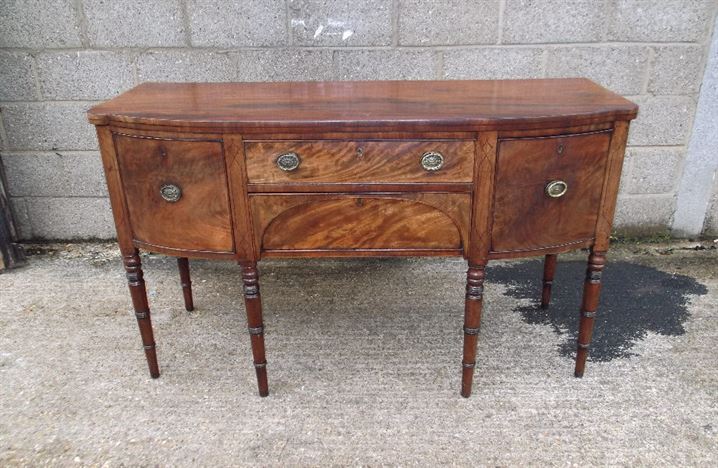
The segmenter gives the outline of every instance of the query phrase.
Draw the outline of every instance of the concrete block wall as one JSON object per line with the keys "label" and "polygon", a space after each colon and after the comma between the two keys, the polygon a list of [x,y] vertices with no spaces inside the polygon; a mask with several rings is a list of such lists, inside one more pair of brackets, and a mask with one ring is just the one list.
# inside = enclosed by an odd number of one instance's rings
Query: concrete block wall
{"label": "concrete block wall", "polygon": [[[0,155],[7,172],[9,193],[23,239],[111,238],[114,232],[93,129],[85,120],[84,110],[143,81],[214,81],[520,78],[586,76],[641,104],[641,115],[632,128],[616,223],[618,230],[648,233],[669,230],[673,218],[679,182],[685,169],[686,153],[717,10],[716,0],[233,0],[155,0],[148,2],[125,0],[0,0]],[[706,220],[707,229],[716,230],[716,198],[714,194]]]}

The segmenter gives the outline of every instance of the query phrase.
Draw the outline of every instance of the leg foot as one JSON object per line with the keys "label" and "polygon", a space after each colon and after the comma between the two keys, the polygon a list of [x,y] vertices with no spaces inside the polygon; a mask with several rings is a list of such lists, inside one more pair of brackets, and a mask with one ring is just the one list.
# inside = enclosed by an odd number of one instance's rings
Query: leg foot
{"label": "leg foot", "polygon": [[582,304],[580,314],[579,332],[577,346],[577,352],[574,377],[583,377],[585,366],[590,344],[592,339],[594,320],[598,305],[601,286],[601,275],[606,263],[605,252],[597,252],[592,250],[589,256],[586,277],[584,284]]}
{"label": "leg foot", "polygon": [[552,285],[556,268],[557,256],[556,254],[550,254],[545,256],[543,276],[543,284],[541,302],[541,309],[547,309],[549,306],[551,298]]}
{"label": "leg foot", "polygon": [[187,311],[192,311],[194,310],[192,293],[190,276],[189,263],[188,258],[177,258],[178,267],[180,276],[181,285],[183,292],[185,307]]}
{"label": "leg foot", "polygon": [[128,255],[123,255],[123,260],[134,310],[139,328],[147,361],[151,377],[157,379],[160,375],[156,352],[156,346],[154,340],[149,308],[139,252],[136,250]]}
{"label": "leg foot", "polygon": [[264,329],[262,315],[261,299],[259,289],[258,273],[255,262],[242,263],[242,275],[248,326],[250,337],[259,395],[264,397],[269,394],[266,367],[266,362],[264,340]]}
{"label": "leg foot", "polygon": [[467,279],[465,305],[464,338],[464,342],[462,366],[462,376],[461,395],[467,399],[471,394],[475,363],[476,359],[476,350],[482,309],[483,287],[485,275],[484,265],[470,265],[467,274]]}

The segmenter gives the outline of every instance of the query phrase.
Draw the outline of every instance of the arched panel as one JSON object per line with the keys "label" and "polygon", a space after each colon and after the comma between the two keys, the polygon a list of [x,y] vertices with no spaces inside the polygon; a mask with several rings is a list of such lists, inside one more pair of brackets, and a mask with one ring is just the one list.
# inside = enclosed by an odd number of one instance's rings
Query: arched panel
{"label": "arched panel", "polygon": [[260,214],[257,220],[260,244],[265,251],[284,250],[338,250],[369,249],[392,250],[415,249],[458,250],[462,248],[462,230],[455,220],[444,211],[420,200],[371,196],[344,196],[340,197],[302,196],[273,196],[254,198],[255,213]]}

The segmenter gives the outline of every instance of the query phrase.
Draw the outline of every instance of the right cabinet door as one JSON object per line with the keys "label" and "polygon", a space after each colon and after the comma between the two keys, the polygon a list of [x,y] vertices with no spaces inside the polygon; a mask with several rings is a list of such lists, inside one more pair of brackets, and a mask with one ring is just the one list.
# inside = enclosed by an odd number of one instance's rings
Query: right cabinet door
{"label": "right cabinet door", "polygon": [[611,130],[595,133],[523,138],[500,139],[495,181],[494,217],[492,231],[492,251],[497,253],[536,250],[586,241],[594,237],[597,218],[601,201],[604,178],[611,135]]}

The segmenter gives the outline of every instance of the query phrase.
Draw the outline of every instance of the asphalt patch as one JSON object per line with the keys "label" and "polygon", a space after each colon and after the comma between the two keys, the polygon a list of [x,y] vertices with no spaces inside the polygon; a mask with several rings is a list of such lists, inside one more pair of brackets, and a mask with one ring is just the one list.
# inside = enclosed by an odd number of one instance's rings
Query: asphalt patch
{"label": "asphalt patch", "polygon": [[[690,315],[687,306],[691,295],[707,295],[707,288],[692,277],[667,273],[651,267],[620,261],[613,263],[609,261],[603,273],[600,302],[595,321],[593,338],[589,359],[593,361],[609,361],[616,358],[626,358],[636,354],[631,351],[637,341],[642,340],[648,332],[671,336],[681,335],[685,333],[683,325]],[[586,268],[586,263],[582,261],[561,261],[559,257],[553,284],[551,304],[547,311],[540,308],[543,262],[535,261],[489,266],[486,281],[505,284],[511,297],[531,300],[531,304],[516,309],[527,323],[549,325],[558,334],[567,338],[559,347],[560,355],[575,356],[581,298]]]}

